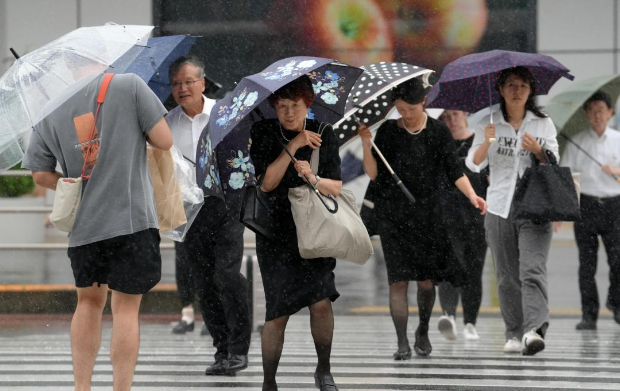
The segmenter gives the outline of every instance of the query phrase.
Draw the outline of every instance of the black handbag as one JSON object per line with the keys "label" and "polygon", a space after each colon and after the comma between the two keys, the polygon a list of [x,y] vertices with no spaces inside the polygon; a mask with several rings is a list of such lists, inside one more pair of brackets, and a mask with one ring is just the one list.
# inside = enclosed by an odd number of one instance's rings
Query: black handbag
{"label": "black handbag", "polygon": [[569,168],[558,166],[555,156],[551,151],[545,150],[547,164],[541,164],[532,156],[533,162],[532,167],[527,169],[517,185],[513,200],[513,211],[515,219],[521,219],[530,220],[537,223],[542,223],[556,221],[576,221],[580,219],[580,208],[574,182]]}
{"label": "black handbag", "polygon": [[255,233],[263,236],[273,241],[276,237],[275,219],[272,215],[272,202],[269,198],[260,188],[263,178],[261,178],[256,185],[250,185],[245,188],[240,214],[240,222]]}

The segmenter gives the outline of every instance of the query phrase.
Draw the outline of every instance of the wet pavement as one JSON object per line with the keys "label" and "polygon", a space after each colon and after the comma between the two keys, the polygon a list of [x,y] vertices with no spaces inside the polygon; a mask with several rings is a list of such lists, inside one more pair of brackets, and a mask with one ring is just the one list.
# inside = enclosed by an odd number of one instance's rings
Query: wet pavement
{"label": "wet pavement", "polygon": [[[554,235],[548,266],[550,303],[552,318],[545,350],[534,357],[504,354],[501,350],[504,343],[503,326],[498,307],[492,261],[488,256],[484,274],[484,297],[477,327],[482,339],[476,342],[465,342],[461,336],[454,342],[444,340],[436,329],[439,307],[433,316],[430,335],[434,350],[430,357],[395,363],[391,357],[396,348],[396,339],[388,308],[387,279],[380,246],[376,248],[376,255],[364,267],[340,262],[336,270],[337,285],[342,297],[334,303],[336,318],[332,367],[334,376],[341,390],[620,390],[620,325],[615,324],[608,310],[602,310],[598,331],[578,332],[573,328],[579,319],[579,298],[577,284],[577,252],[572,236],[572,231],[568,225]],[[233,377],[205,377],[204,370],[212,361],[213,350],[210,337],[201,337],[199,330],[180,336],[171,334],[171,323],[177,314],[159,315],[142,314],[140,355],[133,390],[182,390],[194,388],[217,390],[260,390],[262,375],[259,332],[253,333],[249,368]],[[73,390],[69,334],[70,315],[5,315],[0,315],[0,390]],[[72,276],[64,250],[29,251],[21,250],[0,250],[3,285],[17,287],[29,284],[72,284]],[[290,319],[278,380],[281,391],[314,389],[313,374],[316,357],[309,329],[308,311],[302,311]],[[108,359],[111,321],[106,317],[103,342],[93,379],[94,390],[111,389],[111,366]],[[162,284],[174,284],[173,250],[165,248]],[[604,298],[608,286],[606,258],[601,249],[598,277],[600,295]],[[412,343],[417,320],[415,312],[415,291],[413,283],[409,294],[412,310],[408,334]],[[460,333],[462,329],[460,313],[457,317]]]}

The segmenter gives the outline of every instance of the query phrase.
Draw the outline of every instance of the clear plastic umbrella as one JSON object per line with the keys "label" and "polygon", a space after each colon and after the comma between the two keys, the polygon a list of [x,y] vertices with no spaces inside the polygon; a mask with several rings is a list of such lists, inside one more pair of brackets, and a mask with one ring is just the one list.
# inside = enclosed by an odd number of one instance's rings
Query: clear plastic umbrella
{"label": "clear plastic umbrella", "polygon": [[96,74],[104,72],[113,63],[135,45],[145,46],[153,27],[128,25],[107,24],[103,26],[79,28],[30,53],[18,58],[8,71],[0,79],[0,171],[6,170],[21,160],[28,137],[24,137],[40,119],[44,107],[46,112],[50,112],[63,103],[66,90],[77,83]]}

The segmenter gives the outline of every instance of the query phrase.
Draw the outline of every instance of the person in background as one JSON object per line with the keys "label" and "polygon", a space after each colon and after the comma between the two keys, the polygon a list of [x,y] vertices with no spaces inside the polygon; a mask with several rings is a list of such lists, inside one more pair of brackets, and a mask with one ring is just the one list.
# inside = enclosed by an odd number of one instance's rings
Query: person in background
{"label": "person in background", "polygon": [[[102,313],[110,290],[113,323],[110,350],[114,390],[130,390],[138,355],[140,334],[138,316],[142,296],[157,284],[161,277],[160,237],[158,230],[158,220],[146,157],[146,143],[165,151],[172,147],[172,136],[164,118],[166,111],[157,97],[140,78],[132,74],[114,75],[95,123],[96,101],[104,75],[87,80],[76,93],[35,126],[22,166],[32,170],[34,182],[45,188],[55,190],[59,178],[78,178],[86,164],[89,168],[85,174],[90,176],[83,184],[83,193],[69,241],[68,253],[77,289],[77,305],[71,324],[71,347],[76,390],[90,390],[93,370],[101,344]],[[57,161],[62,169],[62,174],[55,171]]]}
{"label": "person in background", "polygon": [[[175,145],[192,166],[195,180],[195,153],[198,138],[209,119],[209,113],[216,101],[207,98],[201,93],[204,89],[204,77],[197,77],[204,72],[204,67],[198,58],[192,56],[179,58],[171,65],[170,70],[174,73],[174,77],[179,77],[181,72],[191,75],[185,86],[180,84],[172,85],[172,95],[178,106],[171,110],[166,119],[171,130]],[[194,276],[191,271],[191,258],[196,255],[188,252],[184,242],[175,242],[175,274],[178,293],[180,297],[182,306],[182,316],[180,321],[173,327],[172,332],[176,334],[184,334],[188,331],[194,331],[194,304],[196,293],[194,286]],[[201,335],[209,334],[205,320],[201,331]]]}
{"label": "person in background", "polygon": [[414,350],[417,355],[426,356],[431,353],[432,347],[428,335],[429,323],[436,296],[435,283],[444,280],[455,282],[463,276],[457,264],[449,264],[454,257],[439,211],[439,197],[445,177],[459,189],[475,207],[486,213],[486,202],[475,193],[456,154],[456,147],[445,124],[428,116],[424,111],[427,90],[419,78],[413,78],[396,86],[392,98],[401,118],[384,122],[376,133],[375,144],[415,198],[415,203],[411,202],[399,188],[371,145],[371,132],[364,124],[360,124],[358,131],[363,143],[363,160],[366,173],[377,185],[377,197],[374,208],[379,220],[379,233],[382,243],[388,275],[390,311],[397,335],[398,349],[393,356],[395,360],[411,359],[412,353],[407,335],[408,311],[409,306],[407,294],[409,281],[417,281],[417,297],[420,322],[415,334]]}
{"label": "person in background", "polygon": [[[331,302],[340,297],[335,285],[335,274],[336,260],[332,258],[303,259],[300,255],[297,240],[297,233],[288,196],[289,188],[304,186],[303,174],[324,194],[339,195],[342,186],[338,142],[331,126],[325,127],[322,134],[318,134],[320,122],[306,118],[307,110],[314,101],[314,92],[310,78],[304,75],[277,90],[268,98],[277,115],[277,119],[264,120],[254,124],[251,131],[251,157],[255,165],[257,178],[263,177],[261,188],[273,199],[272,210],[278,234],[278,240],[271,240],[261,235],[256,235],[256,249],[266,297],[266,320],[262,335],[262,352],[264,376],[263,391],[277,390],[276,375],[283,347],[285,331],[290,316],[307,307],[310,312],[310,327],[318,358],[318,363],[314,374],[315,384],[321,391],[337,391],[338,389],[332,376],[330,359],[334,326],[334,319]],[[312,172],[309,161],[313,150],[320,146],[318,172]],[[294,165],[283,147],[283,143],[298,160]]]}
{"label": "person in background", "polygon": [[[460,296],[463,309],[463,320],[464,324],[463,335],[466,340],[476,340],[480,338],[475,327],[482,299],[482,275],[487,247],[484,228],[484,218],[465,196],[457,189],[453,187],[441,193],[442,214],[455,255],[464,268],[465,277],[461,288],[456,288],[449,282],[441,282],[438,288],[439,298],[444,314],[439,318],[438,327],[442,335],[449,340],[454,340],[458,337],[455,319],[457,306]],[[468,129],[466,112],[458,110],[446,110],[437,118],[448,126],[456,147],[456,152],[464,171],[476,193],[486,199],[486,189],[488,185],[487,172],[475,173],[465,167],[465,160],[474,138],[474,133]]]}
{"label": "person in background", "polygon": [[[620,325],[620,184],[612,175],[620,178],[620,133],[608,127],[608,123],[613,114],[612,98],[604,91],[597,91],[583,105],[590,127],[582,131],[572,138],[586,153],[577,148],[574,144],[567,142],[559,164],[568,167],[574,172],[580,173],[581,194],[580,198],[581,220],[574,223],[574,233],[579,252],[579,287],[581,295],[582,319],[575,327],[579,330],[595,330],[600,306],[597,286],[595,278],[598,259],[599,235],[604,244],[610,269],[609,274],[610,283],[607,296],[606,305],[613,313],[614,320]],[[601,166],[585,153],[592,156],[600,162]]]}
{"label": "person in background", "polygon": [[531,154],[542,163],[546,162],[545,149],[558,156],[555,124],[535,105],[536,82],[530,71],[524,67],[515,67],[500,71],[496,88],[500,95],[500,110],[494,113],[492,124],[489,115],[482,119],[477,127],[472,145],[466,160],[467,168],[479,174],[486,166],[490,168],[490,183],[487,191],[488,213],[485,218],[486,238],[495,263],[500,307],[506,328],[506,341],[502,352],[533,355],[544,349],[546,331],[549,325],[549,313],[546,266],[552,235],[552,223],[538,223],[533,221],[513,219],[511,212],[513,197],[518,180],[532,164]]}
{"label": "person in background", "polygon": [[[220,175],[206,183],[199,184],[205,191],[205,202],[188,231],[184,241],[177,244],[177,259],[181,259],[185,265],[189,265],[189,272],[193,277],[193,285],[199,300],[202,314],[216,349],[215,363],[206,368],[205,375],[232,375],[247,367],[252,324],[249,318],[248,282],[240,272],[244,248],[243,232],[245,228],[239,221],[244,182],[235,188],[219,187]],[[169,113],[166,119],[171,128],[175,144],[189,160],[194,160],[199,150],[201,168],[209,161],[207,170],[220,173],[218,160],[226,158],[225,149],[218,153],[209,146],[197,145],[201,134],[208,122],[211,109],[215,102],[205,97],[204,65],[196,57],[180,57],[170,66],[169,73],[173,97],[180,104]],[[227,145],[235,148],[234,157],[239,152],[248,155],[247,144],[230,138],[235,145]]]}

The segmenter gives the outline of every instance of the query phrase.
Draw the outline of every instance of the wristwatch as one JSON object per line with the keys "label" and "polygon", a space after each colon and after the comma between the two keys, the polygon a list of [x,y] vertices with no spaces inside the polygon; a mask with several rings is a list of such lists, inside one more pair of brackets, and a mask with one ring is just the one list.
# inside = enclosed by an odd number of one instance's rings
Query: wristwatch
{"label": "wristwatch", "polygon": [[315,175],[316,179],[316,182],[312,185],[315,187],[317,187],[321,179],[322,178],[318,175]]}

